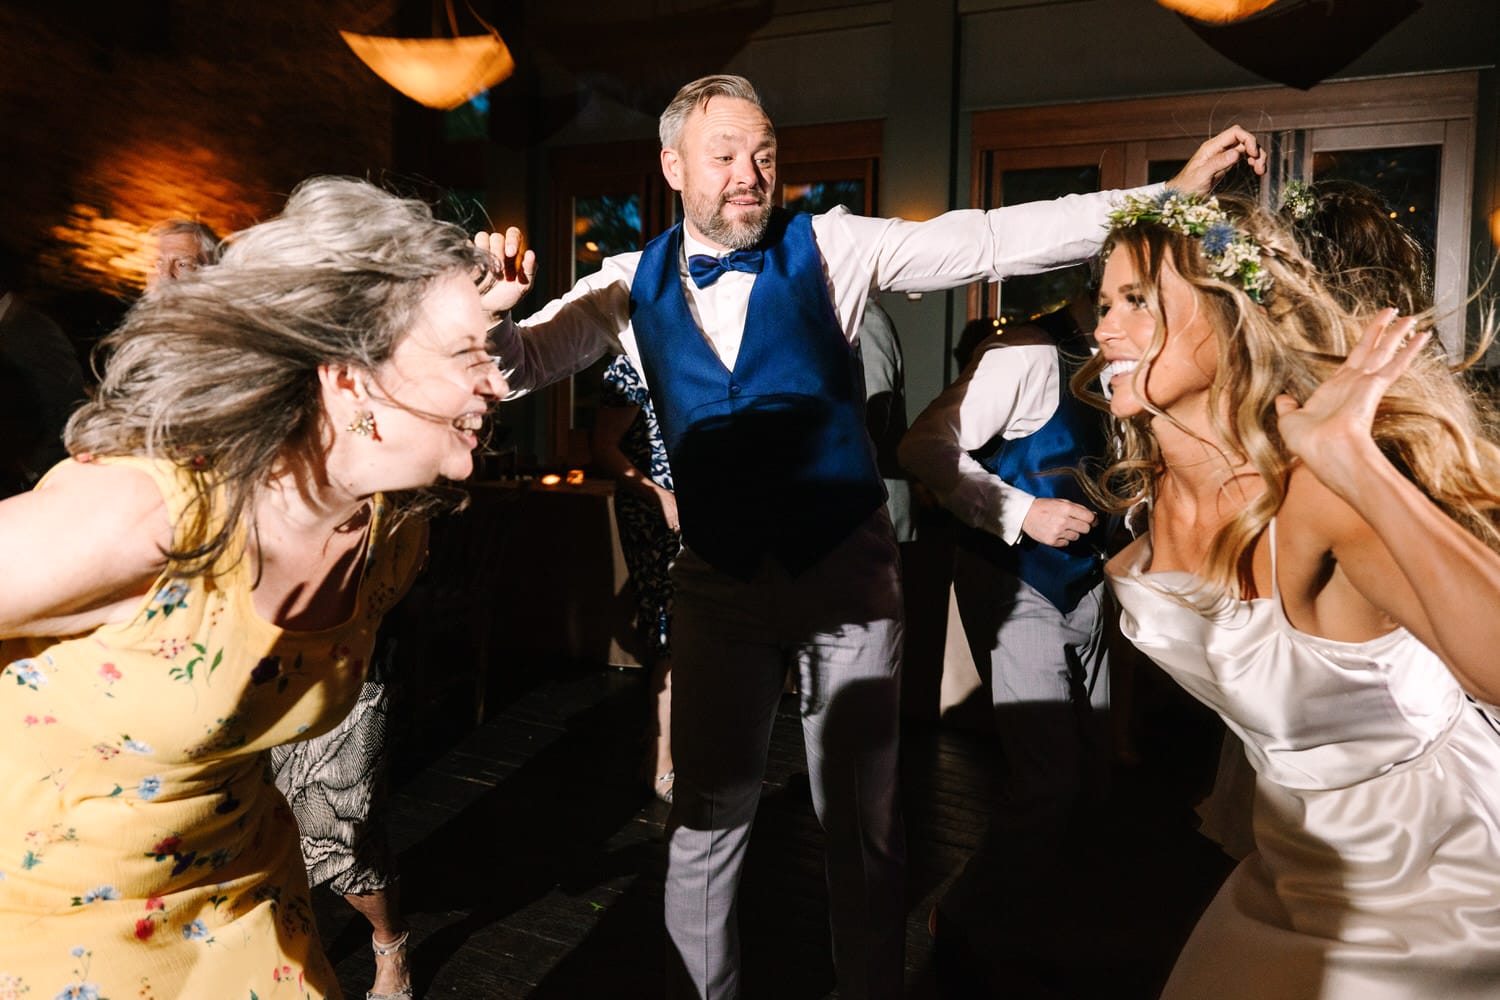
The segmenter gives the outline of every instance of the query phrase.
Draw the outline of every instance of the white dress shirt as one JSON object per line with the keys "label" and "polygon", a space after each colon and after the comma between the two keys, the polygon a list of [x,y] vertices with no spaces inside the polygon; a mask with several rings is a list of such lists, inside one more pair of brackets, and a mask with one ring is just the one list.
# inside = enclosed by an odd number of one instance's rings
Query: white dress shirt
{"label": "white dress shirt", "polygon": [[[1041,272],[1075,263],[1096,254],[1107,232],[1109,210],[1118,202],[1122,192],[1106,191],[993,209],[952,211],[923,222],[855,216],[841,207],[813,218],[812,229],[840,327],[851,344],[856,343],[865,303],[871,290],[903,292],[937,291],[973,282]],[[583,368],[609,350],[625,352],[645,376],[629,319],[629,292],[641,254],[633,251],[604,259],[601,269],[521,323],[502,322],[492,332],[495,352],[500,358],[514,398]],[[726,367],[732,370],[742,338],[753,274],[729,271],[703,290],[686,279],[687,295],[705,336]],[[708,250],[684,232],[685,256]]]}
{"label": "white dress shirt", "polygon": [[969,454],[998,436],[1011,440],[1030,435],[1047,423],[1056,411],[1062,386],[1057,349],[1049,344],[1008,344],[1001,335],[981,341],[968,368],[917,417],[901,443],[899,456],[902,466],[932,489],[944,506],[966,525],[992,533],[1011,545],[1021,540],[1022,525],[1035,497],[991,473]]}

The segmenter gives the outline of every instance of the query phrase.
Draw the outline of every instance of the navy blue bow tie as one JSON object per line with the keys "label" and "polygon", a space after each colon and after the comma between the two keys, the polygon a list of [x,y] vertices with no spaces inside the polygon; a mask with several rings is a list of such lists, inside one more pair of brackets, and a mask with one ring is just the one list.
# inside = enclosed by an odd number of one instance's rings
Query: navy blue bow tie
{"label": "navy blue bow tie", "polygon": [[761,273],[763,265],[763,250],[735,250],[721,257],[699,254],[690,256],[688,260],[689,273],[696,286],[702,288],[712,284],[726,271],[738,271],[754,274]]}

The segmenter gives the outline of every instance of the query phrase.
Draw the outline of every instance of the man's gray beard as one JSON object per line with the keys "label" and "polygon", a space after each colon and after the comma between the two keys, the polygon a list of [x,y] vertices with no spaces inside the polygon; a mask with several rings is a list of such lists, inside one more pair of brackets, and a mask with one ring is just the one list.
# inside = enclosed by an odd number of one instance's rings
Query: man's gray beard
{"label": "man's gray beard", "polygon": [[750,249],[761,241],[769,224],[771,213],[770,204],[762,205],[758,216],[742,217],[739,222],[733,222],[723,214],[722,207],[706,220],[693,220],[704,237],[718,245],[733,250]]}

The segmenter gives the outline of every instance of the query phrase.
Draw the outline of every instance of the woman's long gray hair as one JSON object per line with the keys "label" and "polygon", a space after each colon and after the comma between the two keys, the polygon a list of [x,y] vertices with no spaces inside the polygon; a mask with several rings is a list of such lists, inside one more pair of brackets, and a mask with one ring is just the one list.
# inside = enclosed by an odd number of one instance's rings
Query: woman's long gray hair
{"label": "woman's long gray hair", "polygon": [[207,569],[220,557],[271,474],[289,470],[316,471],[329,436],[318,374],[321,365],[349,365],[372,372],[387,359],[415,321],[419,305],[435,280],[454,272],[471,273],[490,262],[459,226],[435,220],[427,204],[398,197],[364,181],[317,176],[297,186],[281,214],[230,237],[220,263],[163,286],[140,300],[99,348],[104,367],[96,396],[71,418],[64,437],[72,455],[138,455],[165,458],[194,473],[197,494],[167,556],[175,573],[191,574]]}

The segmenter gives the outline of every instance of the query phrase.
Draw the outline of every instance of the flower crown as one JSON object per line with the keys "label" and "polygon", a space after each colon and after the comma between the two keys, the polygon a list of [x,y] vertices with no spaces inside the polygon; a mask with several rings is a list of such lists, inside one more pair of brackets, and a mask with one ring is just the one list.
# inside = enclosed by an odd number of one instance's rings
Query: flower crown
{"label": "flower crown", "polygon": [[1179,233],[1199,239],[1202,251],[1214,273],[1225,280],[1238,282],[1252,301],[1261,304],[1272,283],[1272,277],[1259,262],[1264,248],[1236,227],[1214,197],[1188,193],[1166,188],[1154,195],[1127,195],[1121,206],[1109,214],[1112,230],[1147,224],[1157,224]]}

